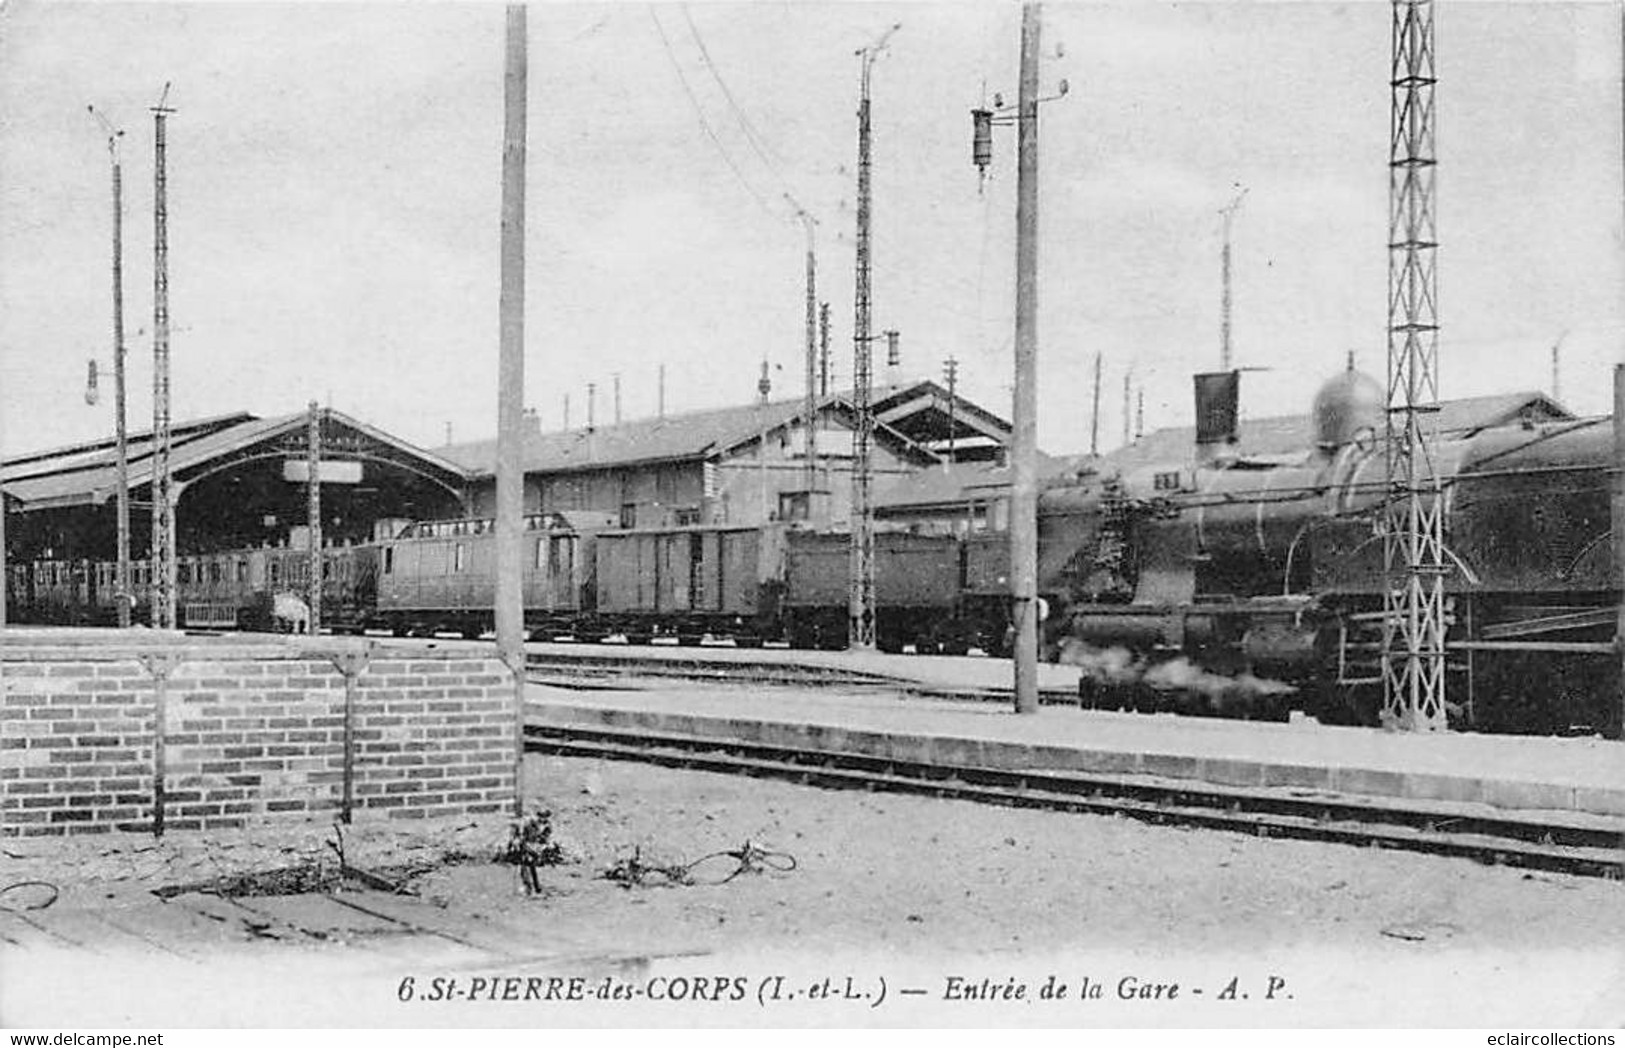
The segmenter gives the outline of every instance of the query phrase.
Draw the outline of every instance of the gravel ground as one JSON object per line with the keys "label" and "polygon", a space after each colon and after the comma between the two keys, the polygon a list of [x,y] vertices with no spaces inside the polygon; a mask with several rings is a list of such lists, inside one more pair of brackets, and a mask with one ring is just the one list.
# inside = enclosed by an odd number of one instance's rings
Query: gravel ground
{"label": "gravel ground", "polygon": [[[1625,1022],[1625,884],[1482,867],[1464,861],[904,796],[823,790],[782,783],[592,760],[533,757],[526,787],[533,806],[547,807],[568,861],[541,871],[542,894],[522,896],[514,868],[481,862],[444,866],[417,879],[420,893],[449,920],[518,932],[536,944],[535,957],[500,969],[461,967],[409,949],[389,960],[336,943],[241,942],[222,950],[204,1007],[196,965],[172,973],[144,957],[145,989],[118,1017],[165,1016],[166,992],[184,984],[195,1007],[182,1021],[231,1024],[580,1025],[614,1024],[1297,1025],[1529,1027],[1618,1026]],[[402,975],[464,977],[472,973],[742,979],[749,1001],[551,1005],[461,1005],[407,1012],[394,1000]],[[795,857],[795,870],[741,875],[723,884],[621,887],[600,874],[635,848],[646,862],[683,863],[748,842]],[[112,907],[175,870],[153,869],[117,892],[102,891],[117,859],[50,858],[58,877],[81,871],[65,898]],[[1025,984],[1030,999],[1051,976],[1069,987],[1066,1000],[950,1001],[965,986]],[[64,985],[44,960],[0,952],[0,975],[31,974]],[[95,988],[98,958],[70,957],[76,986]],[[467,851],[491,847],[492,828],[457,830]],[[1178,998],[1145,999],[1143,987],[1178,983]],[[758,998],[781,975],[782,1002],[765,1009]],[[48,860],[37,855],[7,867],[8,881]],[[730,864],[720,860],[696,872],[701,880],[718,881]],[[402,851],[375,845],[365,854],[379,862]],[[219,868],[219,856],[177,869]],[[838,999],[817,995],[827,976]]]}

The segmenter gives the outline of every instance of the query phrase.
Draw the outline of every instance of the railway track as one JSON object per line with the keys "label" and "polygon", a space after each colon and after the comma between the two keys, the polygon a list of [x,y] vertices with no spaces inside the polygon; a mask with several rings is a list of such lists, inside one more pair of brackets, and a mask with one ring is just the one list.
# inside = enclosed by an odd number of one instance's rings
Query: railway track
{"label": "railway track", "polygon": [[[574,686],[580,681],[612,680],[620,683],[634,677],[757,685],[874,688],[916,697],[1007,701],[1010,689],[942,685],[837,666],[800,663],[790,660],[775,662],[709,657],[700,652],[658,657],[617,653],[612,651],[526,654],[527,677],[532,683]],[[1078,705],[1076,689],[1042,689],[1040,697],[1043,704]]]}
{"label": "railway track", "polygon": [[781,779],[824,787],[902,792],[1028,808],[1119,816],[1156,824],[1192,826],[1266,836],[1384,848],[1466,858],[1484,863],[1611,879],[1625,879],[1625,834],[1619,821],[1595,817],[1532,818],[1492,813],[1477,807],[1281,790],[1257,790],[1146,777],[929,764],[862,754],[767,745],[727,739],[615,728],[532,724],[526,727],[526,746],[529,751],[559,755],[637,761],[671,767]]}

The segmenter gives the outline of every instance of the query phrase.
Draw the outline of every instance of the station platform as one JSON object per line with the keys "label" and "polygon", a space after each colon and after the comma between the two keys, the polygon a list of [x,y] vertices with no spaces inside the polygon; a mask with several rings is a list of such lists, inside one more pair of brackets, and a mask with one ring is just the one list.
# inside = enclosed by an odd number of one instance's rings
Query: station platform
{"label": "station platform", "polygon": [[[1625,834],[1625,744],[1617,740],[1460,734],[1413,735],[1314,723],[1270,723],[1048,707],[1024,717],[997,703],[903,698],[870,690],[721,688],[675,683],[648,691],[575,691],[533,683],[527,716],[533,723],[659,732],[969,767],[1059,771],[1178,780],[1221,786],[1422,802],[1445,811],[1494,809],[1617,823]],[[974,675],[958,666],[932,669],[926,663],[978,661],[920,658],[917,674],[951,673],[964,682]],[[1008,671],[1008,663],[985,660],[987,672]],[[1057,672],[1078,672],[1069,667],[1046,667]]]}
{"label": "station platform", "polygon": [[[741,669],[809,678],[823,677],[833,683],[888,683],[914,695],[1002,700],[1013,695],[1010,660],[970,656],[925,656],[871,652],[821,651],[778,647],[740,648],[729,645],[679,646],[672,644],[631,645],[611,642],[601,643],[536,642],[526,644],[527,655],[538,664],[564,669],[605,670],[656,675],[724,676]],[[1047,700],[1076,702],[1080,670],[1075,666],[1040,663],[1037,668],[1040,696]]]}

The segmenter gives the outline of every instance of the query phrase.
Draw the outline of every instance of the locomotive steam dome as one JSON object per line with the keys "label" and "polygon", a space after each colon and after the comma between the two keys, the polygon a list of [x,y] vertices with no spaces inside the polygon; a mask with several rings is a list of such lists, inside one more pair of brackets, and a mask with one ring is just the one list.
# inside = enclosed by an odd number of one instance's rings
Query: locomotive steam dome
{"label": "locomotive steam dome", "polygon": [[1328,451],[1333,451],[1353,441],[1364,431],[1374,434],[1381,430],[1385,411],[1385,397],[1383,388],[1375,379],[1354,369],[1351,362],[1349,368],[1324,384],[1314,398],[1312,412],[1313,439],[1316,446]]}

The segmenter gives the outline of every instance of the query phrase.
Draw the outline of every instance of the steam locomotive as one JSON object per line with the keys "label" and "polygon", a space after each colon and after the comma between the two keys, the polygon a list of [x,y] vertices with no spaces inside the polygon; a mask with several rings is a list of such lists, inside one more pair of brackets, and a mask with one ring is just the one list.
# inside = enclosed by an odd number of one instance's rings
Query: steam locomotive
{"label": "steam locomotive", "polygon": [[[1392,497],[1385,475],[1383,389],[1351,368],[1325,384],[1314,400],[1308,445],[1291,455],[1235,455],[1221,439],[1192,460],[1122,470],[1091,464],[1049,483],[1038,499],[1042,654],[1081,665],[1085,705],[1274,718],[1300,708],[1328,720],[1375,724],[1381,711],[1385,521]],[[1445,534],[1446,694],[1453,724],[1485,730],[1620,733],[1620,677],[1613,635],[1621,597],[1610,507],[1614,462],[1612,420],[1603,418],[1505,426],[1437,442],[1431,458]],[[791,524],[622,529],[606,514],[563,512],[527,516],[523,535],[526,624],[532,638],[625,636],[632,643],[726,637],[745,647],[775,642],[810,648],[846,647],[849,535]],[[335,632],[385,628],[398,635],[453,631],[476,637],[491,628],[494,538],[489,520],[415,522],[392,540],[322,551],[322,624]],[[1009,654],[1008,539],[1004,533],[932,534],[882,529],[876,544],[877,644],[887,651]],[[181,558],[178,599],[184,626],[272,628],[278,593],[308,593],[309,555],[298,551],[260,550]],[[13,566],[9,592],[15,621],[112,621],[116,612],[111,564],[39,562]]]}

